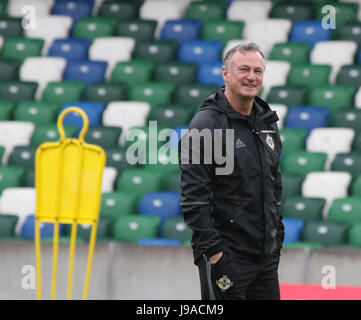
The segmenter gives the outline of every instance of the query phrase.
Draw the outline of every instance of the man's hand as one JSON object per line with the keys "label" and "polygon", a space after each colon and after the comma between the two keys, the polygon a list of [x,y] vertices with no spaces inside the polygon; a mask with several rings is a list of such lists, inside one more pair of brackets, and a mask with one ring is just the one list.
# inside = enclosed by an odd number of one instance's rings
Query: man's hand
{"label": "man's hand", "polygon": [[210,263],[213,264],[217,263],[221,258],[223,254],[223,252],[221,251],[216,254],[210,257],[209,258]]}

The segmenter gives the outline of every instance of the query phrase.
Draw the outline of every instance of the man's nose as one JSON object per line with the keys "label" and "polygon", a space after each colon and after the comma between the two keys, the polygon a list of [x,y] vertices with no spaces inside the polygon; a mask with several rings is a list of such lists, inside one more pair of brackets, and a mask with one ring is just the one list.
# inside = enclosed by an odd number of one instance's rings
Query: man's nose
{"label": "man's nose", "polygon": [[247,79],[250,80],[254,80],[256,79],[256,75],[254,71],[250,70],[247,75]]}

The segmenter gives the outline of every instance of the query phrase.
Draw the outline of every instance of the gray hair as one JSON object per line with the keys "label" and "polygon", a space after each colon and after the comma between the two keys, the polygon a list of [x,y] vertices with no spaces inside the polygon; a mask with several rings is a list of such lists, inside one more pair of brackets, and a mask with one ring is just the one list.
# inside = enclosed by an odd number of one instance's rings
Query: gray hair
{"label": "gray hair", "polygon": [[224,54],[223,59],[223,63],[227,71],[231,69],[232,58],[233,54],[237,51],[241,53],[243,53],[249,51],[257,51],[262,57],[265,61],[265,56],[260,48],[257,44],[253,42],[248,42],[250,43],[243,43],[235,46],[230,49]]}

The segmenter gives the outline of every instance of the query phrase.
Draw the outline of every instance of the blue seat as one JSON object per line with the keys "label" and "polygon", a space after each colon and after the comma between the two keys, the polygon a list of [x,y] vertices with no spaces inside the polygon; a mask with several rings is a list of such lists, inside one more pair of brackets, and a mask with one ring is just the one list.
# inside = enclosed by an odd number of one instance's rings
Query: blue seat
{"label": "blue seat", "polygon": [[55,0],[51,13],[57,15],[65,15],[69,16],[73,18],[73,27],[80,18],[92,16],[92,12],[94,4],[94,0]]}
{"label": "blue seat", "polygon": [[146,215],[157,216],[161,219],[161,223],[165,221],[167,218],[181,215],[181,210],[179,202],[180,194],[179,192],[169,191],[163,191],[159,192],[152,192],[144,193],[138,205],[138,210],[139,214]]}
{"label": "blue seat", "polygon": [[295,106],[289,109],[285,121],[285,127],[292,128],[298,128],[306,130],[308,135],[312,129],[320,127],[328,127],[328,119],[331,112],[329,108],[321,106],[309,106]]}
{"label": "blue seat", "polygon": [[105,74],[107,67],[107,62],[103,61],[80,60],[82,61],[76,61],[68,62],[64,72],[63,76],[65,80],[70,80],[81,81],[88,85],[89,84],[97,82],[105,82]]}
{"label": "blue seat", "polygon": [[[89,122],[89,126],[101,125],[102,121],[102,114],[105,106],[101,103],[95,102],[85,102],[68,102],[61,108],[60,112],[69,107],[74,106],[81,108],[87,115]],[[83,122],[81,116],[77,113],[72,112],[66,115],[64,119],[63,123],[66,124],[76,125],[78,129],[76,134],[78,134],[83,126]]]}
{"label": "blue seat", "polygon": [[182,136],[182,130],[187,130],[188,128],[188,126],[176,126],[178,127],[174,127],[171,135],[169,141],[169,146],[172,148],[178,148],[178,144]]}
{"label": "blue seat", "polygon": [[361,64],[361,49],[360,49],[357,56],[358,63]]}
{"label": "blue seat", "polygon": [[159,238],[143,238],[138,241],[139,246],[140,245],[159,246],[178,246],[181,244],[180,240],[175,239]]}
{"label": "blue seat", "polygon": [[222,67],[223,63],[221,62],[213,62],[215,63],[204,64],[200,65],[200,67],[197,74],[197,79],[198,83],[214,85],[221,86],[225,86],[224,81],[222,75]]}
{"label": "blue seat", "polygon": [[[20,237],[23,238],[30,239],[34,239],[35,235],[35,220],[34,215],[30,215],[28,216],[27,216],[21,227],[20,233]],[[52,238],[53,236],[54,223],[41,223],[39,224],[40,230],[40,234],[41,238]],[[59,224],[59,235],[62,235],[64,230],[64,224]]]}
{"label": "blue seat", "polygon": [[178,19],[176,20],[167,20],[163,26],[161,31],[160,38],[164,40],[173,40],[182,43],[186,41],[194,40],[198,38],[199,33],[202,26],[201,20],[193,19]]}
{"label": "blue seat", "polygon": [[88,58],[88,51],[91,41],[87,39],[68,38],[66,39],[56,39],[51,45],[49,49],[48,55],[51,56],[61,57],[65,58],[68,62],[72,61],[87,60]]}
{"label": "blue seat", "polygon": [[294,218],[283,218],[283,222],[285,229],[285,234],[284,243],[292,243],[300,241],[301,234],[304,227],[304,221],[300,219]]}
{"label": "blue seat", "polygon": [[201,64],[205,64],[214,62],[218,62],[221,58],[222,50],[223,50],[223,46],[222,42],[214,40],[193,40],[191,41],[187,41],[181,44],[178,51],[178,57],[180,61],[191,62],[195,62]]}
{"label": "blue seat", "polygon": [[300,21],[294,23],[289,35],[290,41],[297,42],[304,42],[309,43],[312,45],[320,41],[326,41],[331,40],[331,29],[324,29],[320,20],[307,20],[305,21]]}

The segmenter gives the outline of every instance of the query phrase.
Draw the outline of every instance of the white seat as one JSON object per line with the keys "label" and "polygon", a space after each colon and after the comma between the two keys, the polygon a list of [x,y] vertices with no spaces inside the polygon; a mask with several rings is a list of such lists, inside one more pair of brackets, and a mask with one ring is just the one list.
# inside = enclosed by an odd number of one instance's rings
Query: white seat
{"label": "white seat", "polygon": [[51,13],[51,8],[53,7],[54,1],[55,0],[9,0],[7,8],[7,14],[11,17],[24,17],[27,13],[26,6],[31,6],[33,9],[34,14],[35,12],[35,17],[37,18],[41,16],[48,15]]}
{"label": "white seat", "polygon": [[73,22],[73,20],[70,16],[54,15],[47,16],[43,16],[37,17],[36,21],[35,28],[26,29],[25,32],[26,37],[33,38],[40,38],[44,40],[44,45],[42,51],[42,55],[46,56],[49,48],[55,39],[67,38]]}
{"label": "white seat", "polygon": [[262,20],[267,18],[269,16],[269,12],[272,6],[272,1],[250,0],[246,0],[240,1],[234,0],[236,1],[231,2],[230,6],[229,6],[226,14],[227,20],[236,20],[245,21],[246,24],[250,21]]}
{"label": "white seat", "polygon": [[327,219],[327,214],[333,200],[337,198],[342,198],[347,197],[348,193],[348,188],[352,178],[350,173],[346,172],[328,171],[321,172],[312,172],[307,174],[304,181],[302,185],[302,196],[305,197],[318,198],[322,198],[326,200],[326,203],[323,210],[323,215],[324,219]]}
{"label": "white seat", "polygon": [[106,79],[110,81],[111,73],[117,62],[122,61],[126,61],[131,60],[133,50],[135,46],[135,39],[128,37],[99,37],[94,40],[89,48],[89,58],[92,60],[102,60],[107,62],[108,66],[106,72]]}
{"label": "white seat", "polygon": [[16,188],[8,188],[4,189],[1,196],[0,205],[0,213],[5,214],[13,214],[18,215],[19,219],[15,228],[15,234],[19,236],[21,226],[26,218],[30,214],[35,214],[36,210],[36,189],[29,187],[20,187]]}
{"label": "white seat", "polygon": [[140,126],[144,126],[146,123],[147,117],[150,111],[150,104],[146,102],[128,101],[115,101],[109,103],[103,113],[103,126],[114,126],[122,128],[122,134],[119,140],[119,144],[123,144],[127,132],[131,127]]}
{"label": "white seat", "polygon": [[6,148],[3,155],[2,164],[6,165],[10,154],[13,150],[15,146],[25,146],[30,144],[31,137],[35,128],[34,124],[32,122],[14,121],[0,121],[0,145]]}
{"label": "white seat", "polygon": [[291,66],[289,62],[285,61],[276,61],[272,60],[266,62],[266,67],[264,76],[263,81],[263,88],[262,97],[265,98],[268,94],[271,87],[276,86],[285,86],[287,83],[287,79],[289,71]]}
{"label": "white seat", "polygon": [[117,172],[116,168],[112,167],[105,167],[103,173],[102,179],[102,183],[101,192],[104,193],[109,192],[113,192],[114,190],[114,186],[115,180],[117,176]]}
{"label": "white seat", "polygon": [[21,81],[34,81],[38,83],[38,88],[36,94],[36,99],[39,100],[42,95],[42,93],[48,83],[48,82],[52,82],[61,81],[63,77],[63,73],[66,66],[66,59],[59,57],[27,57],[21,66],[19,76]]}
{"label": "white seat", "polygon": [[283,128],[284,124],[284,120],[287,114],[288,110],[287,106],[282,104],[269,104],[271,109],[277,112],[277,115],[279,119],[278,123],[277,121],[278,128]]}
{"label": "white seat", "polygon": [[286,19],[274,19],[252,20],[246,22],[244,29],[243,34],[244,39],[254,42],[258,44],[262,50],[267,59],[275,43],[284,42],[288,42],[288,37],[292,24],[290,20]]}
{"label": "white seat", "polygon": [[346,153],[351,151],[352,147],[352,143],[356,134],[352,128],[334,128],[328,127],[326,128],[317,128],[313,129],[307,139],[306,144],[306,150],[313,152],[324,152],[328,154],[327,160],[325,165],[325,169],[329,171],[332,161],[334,160],[336,153]]}
{"label": "white seat", "polygon": [[332,67],[329,79],[330,84],[335,84],[336,76],[340,69],[344,65],[348,65],[353,64],[354,58],[357,48],[357,44],[352,41],[332,40],[330,41],[323,41],[317,42],[311,51],[310,56],[310,62],[313,64],[322,64],[331,65]]}
{"label": "white seat", "polygon": [[356,108],[359,109],[361,109],[361,86],[356,93],[355,96],[355,98],[354,103]]}

